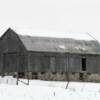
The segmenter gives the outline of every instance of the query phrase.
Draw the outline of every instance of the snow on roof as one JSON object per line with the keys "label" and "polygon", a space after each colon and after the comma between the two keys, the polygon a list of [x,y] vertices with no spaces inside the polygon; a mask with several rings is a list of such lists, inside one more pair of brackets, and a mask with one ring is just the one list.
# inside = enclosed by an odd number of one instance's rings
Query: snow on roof
{"label": "snow on roof", "polygon": [[45,52],[43,51],[50,52],[66,52],[81,53],[90,53],[95,54],[100,53],[100,45],[94,38],[87,34],[73,33],[55,33],[57,32],[51,33],[35,33],[31,30],[25,30],[27,29],[21,30],[23,29],[18,30],[13,29],[13,31],[11,28],[12,31],[17,33],[19,37],[28,51],[41,51]]}
{"label": "snow on roof", "polygon": [[43,51],[50,52],[66,52],[81,53],[93,53],[91,54],[97,53],[95,54],[100,53],[100,46],[98,42],[93,40],[89,41],[83,40],[77,40],[66,38],[57,38],[41,37],[36,37],[26,36],[18,35],[21,40],[26,48],[27,50],[32,51],[41,51],[45,52]]}
{"label": "snow on roof", "polygon": [[60,32],[34,32],[34,30],[30,29],[26,29],[22,28],[24,29],[20,28],[13,28],[13,30],[17,33],[21,35],[27,35],[41,37],[48,37],[61,38],[70,38],[78,40],[94,40],[94,38],[90,36],[86,33],[74,33]]}
{"label": "snow on roof", "polygon": [[59,45],[58,47],[62,49],[66,49],[65,45]]}

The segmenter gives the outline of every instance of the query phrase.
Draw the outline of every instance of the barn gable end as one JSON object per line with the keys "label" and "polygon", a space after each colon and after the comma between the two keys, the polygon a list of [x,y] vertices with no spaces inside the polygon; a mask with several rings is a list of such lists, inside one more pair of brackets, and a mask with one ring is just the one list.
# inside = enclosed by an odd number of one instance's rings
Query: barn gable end
{"label": "barn gable end", "polygon": [[0,57],[0,71],[3,72],[22,72],[26,70],[27,62],[27,55],[25,46],[23,45],[23,41],[22,43],[18,36],[13,30],[9,28],[4,34],[1,38],[0,43],[0,48],[1,52]]}
{"label": "barn gable end", "polygon": [[13,30],[9,28],[3,35],[1,38],[0,45],[2,47],[1,50],[2,48],[1,52],[2,50],[4,54],[5,51],[5,53],[8,52],[22,52],[20,51],[24,52],[26,50],[25,46],[24,46],[22,41],[20,40],[18,36]]}

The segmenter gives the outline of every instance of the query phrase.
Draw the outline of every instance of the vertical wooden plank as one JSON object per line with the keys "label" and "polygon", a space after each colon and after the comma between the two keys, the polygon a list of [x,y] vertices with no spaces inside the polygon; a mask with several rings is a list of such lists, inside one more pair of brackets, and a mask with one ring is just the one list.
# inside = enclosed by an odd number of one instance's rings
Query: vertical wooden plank
{"label": "vertical wooden plank", "polygon": [[51,72],[56,72],[55,67],[55,62],[56,64],[55,59],[55,58],[56,57],[52,56],[50,58],[50,68]]}

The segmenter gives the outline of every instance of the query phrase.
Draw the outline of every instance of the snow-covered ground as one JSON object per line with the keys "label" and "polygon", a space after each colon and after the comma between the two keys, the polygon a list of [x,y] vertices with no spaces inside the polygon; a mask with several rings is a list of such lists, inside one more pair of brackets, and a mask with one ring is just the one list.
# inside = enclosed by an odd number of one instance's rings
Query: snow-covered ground
{"label": "snow-covered ground", "polygon": [[[9,77],[1,78],[0,76],[0,100],[100,100],[100,83],[85,83],[79,82],[81,83],[77,82],[70,82],[68,87],[69,88],[65,89],[67,82],[60,82],[48,81],[34,80],[30,80],[30,84],[29,86],[24,84],[20,82],[18,86],[16,84],[16,79],[12,78],[13,77]],[[21,81],[26,81],[27,83],[27,80],[23,80]]]}

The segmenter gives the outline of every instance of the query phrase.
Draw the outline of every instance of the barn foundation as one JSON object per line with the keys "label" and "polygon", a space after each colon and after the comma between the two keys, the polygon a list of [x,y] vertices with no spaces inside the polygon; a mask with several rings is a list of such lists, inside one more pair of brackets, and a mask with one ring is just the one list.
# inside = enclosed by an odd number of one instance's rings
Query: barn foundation
{"label": "barn foundation", "polygon": [[[37,79],[49,81],[68,81],[68,79],[66,77],[66,73],[62,72],[57,73],[45,72],[37,72],[39,73],[34,72],[36,73],[30,72],[28,74],[29,79]],[[69,81],[73,81],[86,82],[100,82],[100,74],[99,74],[93,73],[95,74],[91,73],[93,74],[87,73],[81,73],[69,72],[68,75]],[[23,73],[25,74],[21,74],[20,73],[19,78],[23,78],[27,79],[27,73]],[[9,75],[11,75],[10,73]]]}

